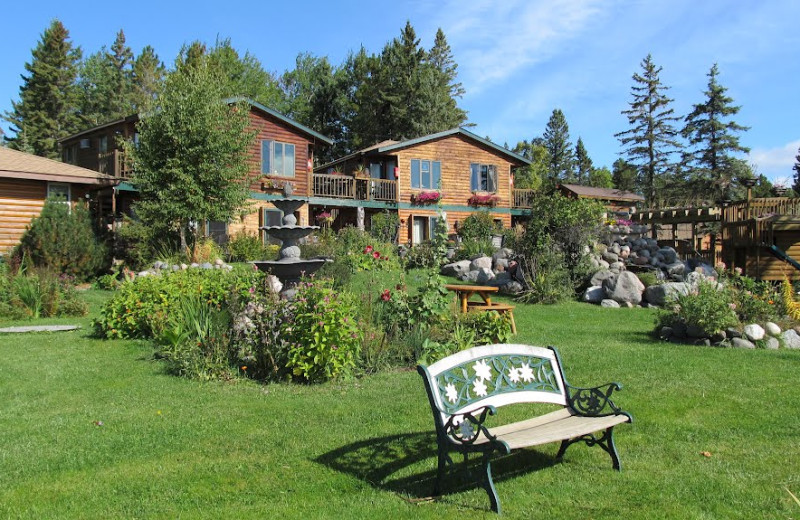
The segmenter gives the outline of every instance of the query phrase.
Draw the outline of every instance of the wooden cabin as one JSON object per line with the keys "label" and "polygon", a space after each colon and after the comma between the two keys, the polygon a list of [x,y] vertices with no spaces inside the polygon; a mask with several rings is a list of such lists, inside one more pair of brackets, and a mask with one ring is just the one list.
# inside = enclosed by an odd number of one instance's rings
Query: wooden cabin
{"label": "wooden cabin", "polygon": [[[315,148],[321,145],[332,145],[330,139],[304,126],[265,106],[244,98],[232,98],[227,101],[233,103],[244,101],[250,105],[250,129],[257,133],[248,157],[250,188],[250,212],[239,216],[228,222],[206,222],[206,234],[223,244],[231,235],[241,232],[258,233],[259,226],[279,224],[283,214],[268,201],[282,196],[285,183],[293,186],[293,196],[306,197],[310,196]],[[104,192],[102,196],[107,199],[106,208],[113,207],[115,216],[130,212],[131,204],[136,200],[136,189],[129,181],[131,169],[122,149],[122,140],[137,139],[136,125],[140,119],[136,114],[128,117],[75,134],[61,140],[64,159],[94,170],[106,172],[119,182],[117,186]],[[298,216],[298,224],[309,224],[308,209],[303,207]]]}
{"label": "wooden cabin", "polygon": [[571,184],[561,184],[557,187],[563,195],[572,198],[584,198],[598,200],[602,202],[609,212],[621,212],[634,213],[637,206],[645,201],[644,197],[635,193],[613,188],[603,188]]}
{"label": "wooden cabin", "polygon": [[384,141],[316,168],[310,201],[311,214],[329,213],[335,218],[334,226],[368,224],[369,217],[381,211],[397,212],[399,219],[398,242],[414,245],[430,239],[437,218],[444,214],[450,232],[456,232],[459,223],[475,211],[484,210],[490,213],[499,227],[510,227],[513,214],[522,214],[531,194],[529,190],[513,190],[513,169],[530,164],[529,160],[461,128],[457,128],[405,141]]}
{"label": "wooden cabin", "polygon": [[32,220],[39,215],[47,198],[59,198],[68,203],[84,200],[95,200],[97,192],[112,185],[115,181],[111,176],[84,168],[41,157],[4,147],[0,147],[0,255],[5,255],[17,244]]}

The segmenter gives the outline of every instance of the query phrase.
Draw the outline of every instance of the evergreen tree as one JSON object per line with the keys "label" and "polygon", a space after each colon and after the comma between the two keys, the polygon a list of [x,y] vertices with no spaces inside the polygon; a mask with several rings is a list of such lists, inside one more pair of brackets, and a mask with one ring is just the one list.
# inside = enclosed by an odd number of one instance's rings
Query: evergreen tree
{"label": "evergreen tree", "polygon": [[436,33],[434,44],[428,53],[426,62],[421,72],[421,82],[419,96],[420,127],[417,131],[422,135],[438,132],[460,126],[466,119],[466,112],[458,107],[456,99],[463,97],[465,91],[461,83],[457,82],[457,65],[453,57],[451,49],[441,28]]}
{"label": "evergreen tree", "polygon": [[526,140],[517,143],[512,151],[530,160],[531,164],[527,166],[517,169],[514,178],[514,188],[519,189],[541,189],[549,169],[549,158],[547,150],[542,144],[536,144],[540,139],[535,139],[530,142]]}
{"label": "evergreen tree", "polygon": [[89,56],[80,65],[77,83],[81,118],[86,126],[94,126],[127,116],[134,112],[133,95],[133,53],[126,43],[124,32],[119,30],[110,51],[104,46],[100,51]]}
{"label": "evergreen tree", "polygon": [[680,120],[670,106],[673,100],[667,97],[663,92],[669,88],[663,85],[659,77],[662,68],[655,65],[650,54],[641,62],[642,73],[633,73],[634,84],[631,90],[633,100],[629,103],[630,108],[621,112],[627,116],[630,128],[615,135],[621,142],[629,162],[639,168],[640,182],[648,205],[652,205],[658,188],[664,185],[665,178],[670,169],[670,155],[680,148],[673,122]]}
{"label": "evergreen tree", "polygon": [[796,163],[794,164],[792,169],[795,171],[794,178],[794,183],[792,187],[794,192],[800,194],[800,148],[798,148],[798,152],[796,156]]}
{"label": "evergreen tree", "polygon": [[145,110],[148,104],[154,100],[158,91],[162,85],[166,74],[166,69],[164,65],[160,60],[152,47],[148,45],[143,48],[133,64],[132,89],[131,101],[135,112],[139,113]]}
{"label": "evergreen tree", "polygon": [[112,83],[111,96],[108,102],[111,118],[113,119],[130,115],[134,109],[132,101],[133,87],[133,66],[134,62],[133,53],[130,47],[126,45],[126,39],[123,30],[120,29],[111,48],[111,52],[106,55],[112,71],[111,79]]}
{"label": "evergreen tree", "polygon": [[613,163],[612,170],[612,182],[614,187],[619,190],[633,192],[636,190],[638,173],[636,168],[637,167],[620,158]]}
{"label": "evergreen tree", "polygon": [[399,39],[394,39],[384,50],[382,57],[383,66],[387,69],[388,76],[390,80],[388,84],[384,84],[381,94],[389,103],[389,119],[386,123],[388,127],[389,138],[401,140],[416,137],[425,133],[421,123],[418,94],[421,86],[421,73],[426,55],[425,49],[421,48],[413,26],[407,21]]}
{"label": "evergreen tree", "polygon": [[575,164],[578,184],[586,184],[594,186],[596,185],[589,183],[589,178],[594,168],[592,160],[591,160],[581,138],[579,137],[576,145],[575,154]]}
{"label": "evergreen tree", "polygon": [[686,125],[681,133],[688,140],[693,149],[685,154],[684,161],[687,166],[693,169],[692,175],[698,182],[706,198],[717,200],[723,198],[734,177],[733,156],[736,152],[748,153],[750,148],[742,146],[736,134],[749,129],[728,119],[739,112],[740,107],[732,105],[733,99],[725,94],[727,89],[717,82],[718,69],[715,63],[708,74],[708,89],[705,93],[706,99],[704,103],[694,105],[692,112],[684,118]]}
{"label": "evergreen tree", "polygon": [[[258,59],[247,51],[243,56],[233,47],[230,38],[216,42],[214,47],[207,53],[208,65],[221,81],[225,95],[229,97],[242,96],[274,109],[280,112],[286,112],[285,99],[278,80],[270,73],[265,70]],[[197,58],[193,56],[189,56],[189,62]],[[199,51],[197,47],[192,52]]]}
{"label": "evergreen tree", "polygon": [[572,148],[569,141],[569,130],[567,122],[563,112],[559,109],[554,109],[548,122],[543,137],[544,141],[544,145],[548,152],[550,162],[548,174],[548,182],[552,186],[559,182],[564,182],[569,183],[574,181],[574,158]]}
{"label": "evergreen tree", "polygon": [[69,40],[69,33],[60,21],[53,20],[32,52],[32,62],[24,64],[27,75],[22,75],[23,84],[20,88],[20,98],[18,102],[12,102],[12,110],[4,114],[3,118],[11,124],[11,129],[15,134],[14,138],[6,138],[15,149],[28,149],[38,155],[56,159],[60,157],[58,140],[78,130],[80,122],[77,112],[77,93],[74,84],[81,53],[79,48],[74,48]]}
{"label": "evergreen tree", "polygon": [[228,93],[208,58],[201,55],[189,66],[180,66],[167,77],[165,84],[151,111],[143,114],[138,127],[140,135],[138,145],[126,141],[125,150],[132,158],[135,173],[132,180],[141,198],[136,204],[136,212],[144,223],[162,226],[168,224],[179,231],[183,249],[187,244],[186,231],[196,232],[198,226],[190,227],[191,222],[201,225],[208,220],[228,220],[246,205],[249,189],[247,158],[254,136],[249,130],[249,106],[229,106],[224,100]]}

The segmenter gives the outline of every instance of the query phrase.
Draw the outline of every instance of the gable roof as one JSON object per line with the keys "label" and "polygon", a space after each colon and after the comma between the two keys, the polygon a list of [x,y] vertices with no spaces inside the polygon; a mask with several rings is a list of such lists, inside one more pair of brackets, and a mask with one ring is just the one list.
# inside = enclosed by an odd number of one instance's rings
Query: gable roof
{"label": "gable roof", "polygon": [[250,99],[240,96],[224,99],[229,104],[240,102],[248,103],[251,107],[270,115],[290,126],[296,130],[324,143],[328,145],[333,145],[333,140],[317,132],[306,126],[301,124],[274,110]]}
{"label": "gable roof", "polygon": [[642,196],[631,192],[610,188],[602,188],[579,185],[571,184],[560,184],[562,189],[572,192],[580,197],[606,200],[621,201],[630,201],[637,202],[646,200]]}
{"label": "gable roof", "polygon": [[0,178],[11,178],[90,184],[112,184],[116,180],[108,175],[84,168],[0,146]]}
{"label": "gable roof", "polygon": [[532,161],[528,159],[462,128],[458,127],[452,129],[416,138],[403,141],[386,140],[350,154],[318,167],[314,170],[321,170],[355,157],[371,154],[380,154],[402,149],[447,137],[455,135],[460,135],[488,147],[505,156],[513,163],[520,165],[530,165]]}

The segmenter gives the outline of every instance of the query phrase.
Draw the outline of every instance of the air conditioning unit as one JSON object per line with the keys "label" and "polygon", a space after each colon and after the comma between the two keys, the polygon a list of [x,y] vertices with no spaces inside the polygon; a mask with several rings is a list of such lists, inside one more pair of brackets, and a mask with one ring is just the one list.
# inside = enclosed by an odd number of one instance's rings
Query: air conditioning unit
{"label": "air conditioning unit", "polygon": [[90,139],[86,138],[80,140],[80,149],[89,149],[90,147]]}

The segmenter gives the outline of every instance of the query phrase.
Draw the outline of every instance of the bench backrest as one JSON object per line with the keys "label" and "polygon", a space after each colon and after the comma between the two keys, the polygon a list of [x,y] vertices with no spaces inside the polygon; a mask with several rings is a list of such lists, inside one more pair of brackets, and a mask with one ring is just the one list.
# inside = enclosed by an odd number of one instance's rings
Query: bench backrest
{"label": "bench backrest", "polygon": [[429,366],[419,365],[418,370],[425,380],[426,388],[438,426],[446,424],[450,417],[472,411],[485,406],[497,407],[519,403],[551,403],[566,406],[567,400],[563,375],[558,355],[554,347],[545,348],[518,344],[497,344],[470,348],[447,357]]}

